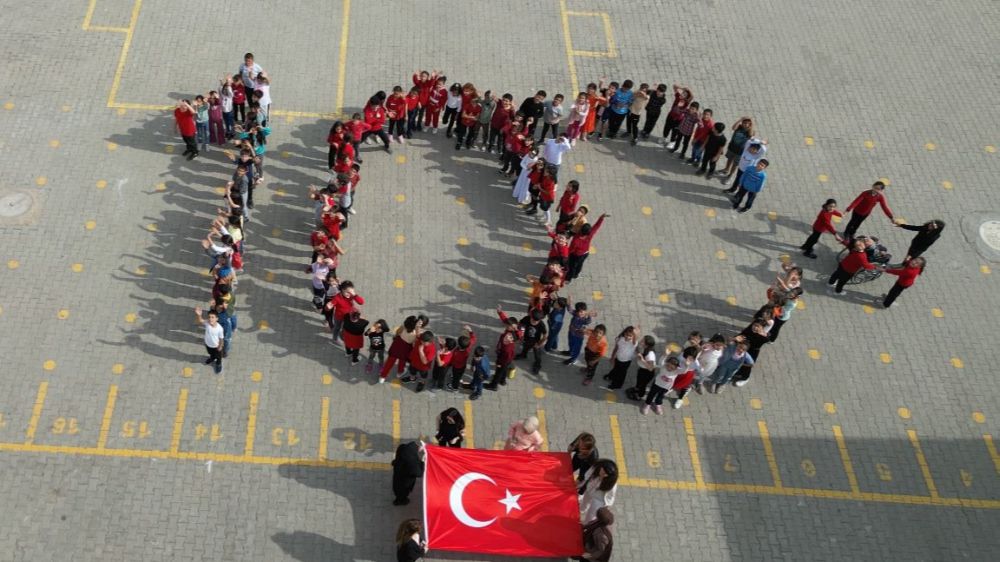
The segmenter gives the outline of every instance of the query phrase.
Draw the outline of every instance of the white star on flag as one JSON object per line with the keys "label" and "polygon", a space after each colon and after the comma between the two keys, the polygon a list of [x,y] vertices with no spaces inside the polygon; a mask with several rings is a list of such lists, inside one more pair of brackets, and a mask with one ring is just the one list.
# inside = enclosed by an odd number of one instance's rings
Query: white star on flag
{"label": "white star on flag", "polygon": [[513,509],[522,510],[518,503],[518,501],[522,494],[512,495],[509,489],[505,489],[506,495],[505,499],[498,500],[498,502],[504,504],[506,508],[506,514],[509,514]]}

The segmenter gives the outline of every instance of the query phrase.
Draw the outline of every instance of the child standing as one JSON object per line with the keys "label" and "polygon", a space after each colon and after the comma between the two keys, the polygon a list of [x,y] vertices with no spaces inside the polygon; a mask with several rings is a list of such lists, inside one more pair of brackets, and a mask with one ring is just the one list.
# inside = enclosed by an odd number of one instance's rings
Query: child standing
{"label": "child standing", "polygon": [[608,387],[602,387],[606,390],[616,390],[622,388],[626,379],[629,368],[636,355],[641,328],[637,326],[627,326],[616,339],[611,356],[613,367],[604,377],[604,380],[609,381]]}
{"label": "child standing", "polygon": [[684,349],[682,355],[683,372],[674,379],[671,388],[675,394],[675,398],[672,405],[673,409],[678,409],[683,406],[684,398],[689,392],[694,381],[700,377],[701,367],[697,360],[700,350],[698,347],[692,346]]}
{"label": "child standing", "polygon": [[610,98],[608,108],[611,112],[608,122],[608,139],[615,139],[634,99],[634,94],[631,89],[633,86],[633,82],[627,79],[621,84],[621,88],[616,91]]}
{"label": "child standing", "polygon": [[197,139],[197,143],[201,146],[201,150],[207,152],[209,140],[209,106],[203,95],[199,95],[195,98],[194,107],[196,114],[195,119]]}
{"label": "child standing", "polygon": [[717,394],[722,392],[739,369],[744,365],[754,365],[754,359],[748,354],[748,345],[744,340],[743,336],[737,336],[724,350],[720,358],[712,380],[711,393]]}
{"label": "child standing", "polygon": [[577,97],[575,102],[570,109],[568,122],[566,130],[566,134],[570,141],[575,147],[576,140],[580,135],[589,115],[589,104],[586,92],[580,92]]}
{"label": "child standing", "polygon": [[457,347],[457,341],[453,338],[448,338],[438,339],[439,349],[434,363],[432,382],[430,392],[432,393],[437,389],[444,389],[446,376],[451,365],[452,357]]}
{"label": "child standing", "polygon": [[816,259],[817,255],[813,251],[816,244],[824,232],[832,234],[839,242],[843,242],[843,240],[836,231],[832,221],[834,217],[843,217],[842,213],[837,210],[837,200],[830,198],[823,205],[812,226],[812,232],[803,245],[799,247],[803,250],[803,255],[812,259]]}
{"label": "child standing", "polygon": [[407,111],[406,132],[406,138],[412,138],[413,132],[419,130],[420,114],[420,92],[418,87],[412,87],[405,99]]}
{"label": "child standing", "polygon": [[429,331],[425,331],[420,334],[418,339],[414,344],[409,357],[409,364],[408,375],[400,381],[407,383],[419,381],[415,391],[422,392],[425,388],[429,373],[437,357],[437,349],[434,342],[435,338],[433,333]]}
{"label": "child standing", "polygon": [[673,143],[668,149],[669,152],[673,153],[680,149],[678,157],[683,159],[695,128],[701,118],[699,111],[700,105],[698,102],[691,102],[688,107],[673,134],[674,138]]}
{"label": "child standing", "polygon": [[898,268],[888,268],[884,270],[887,273],[898,276],[898,279],[883,300],[883,305],[886,309],[890,308],[898,296],[906,289],[910,287],[914,284],[916,279],[924,270],[926,263],[925,258],[921,257],[911,259]]}
{"label": "child standing", "polygon": [[655,127],[667,99],[666,95],[667,87],[665,84],[658,84],[654,92],[650,95],[645,109],[646,113],[646,118],[640,135],[644,139],[648,138],[650,134]]}
{"label": "child standing", "polygon": [[414,85],[418,90],[419,94],[415,127],[419,131],[423,131],[423,121],[425,116],[425,112],[430,100],[430,95],[437,82],[438,74],[436,70],[430,73],[425,70],[418,73],[414,72],[412,79]]}
{"label": "child standing", "polygon": [[643,415],[647,415],[651,407],[657,415],[662,415],[662,403],[665,395],[672,388],[674,380],[683,372],[680,366],[680,361],[676,356],[671,356],[666,359],[661,367],[659,374],[654,379],[654,383],[645,399],[645,403],[641,407],[639,412]]}
{"label": "child standing", "polygon": [[591,243],[594,237],[602,225],[605,218],[610,215],[602,214],[593,225],[588,224],[584,224],[579,231],[573,238],[570,244],[570,249],[566,280],[567,283],[578,277],[582,270],[583,263],[589,255]]}
{"label": "child standing", "polygon": [[[754,167],[746,169],[739,178],[739,188],[733,200],[732,209],[738,209],[738,213],[744,213],[750,210],[756,197],[764,187],[766,179],[766,170],[769,164],[768,160],[763,158],[756,162]],[[739,205],[746,196],[746,204],[741,209]]]}
{"label": "child standing", "polygon": [[457,346],[452,355],[450,363],[451,371],[451,379],[446,388],[447,392],[457,392],[461,385],[461,381],[469,361],[469,356],[477,341],[476,336],[470,326],[466,325],[463,328],[463,334],[457,339]]}
{"label": "child standing", "polygon": [[477,103],[481,109],[473,130],[470,136],[474,140],[478,137],[481,130],[482,140],[480,150],[485,151],[489,140],[490,126],[494,113],[497,109],[498,105],[497,97],[491,91],[487,90]]}
{"label": "child standing", "polygon": [[543,118],[545,109],[544,101],[548,94],[543,90],[539,90],[533,97],[525,98],[517,112],[524,116],[527,129],[527,136],[533,136],[537,123]]}
{"label": "child standing", "polygon": [[397,142],[401,144],[405,142],[407,113],[407,102],[402,87],[397,85],[393,89],[392,93],[385,102],[385,107],[389,120],[389,136]]}
{"label": "child standing", "polygon": [[496,348],[496,370],[491,382],[484,387],[495,392],[499,386],[505,386],[511,366],[516,353],[515,332],[507,330],[501,335]]}
{"label": "child standing", "polygon": [[642,113],[646,108],[650,98],[648,91],[650,86],[643,82],[639,87],[629,108],[626,124],[627,133],[631,136],[631,144],[636,146],[639,134],[639,122]]}
{"label": "child standing", "polygon": [[[741,181],[741,176],[745,171],[754,167],[759,160],[763,158],[767,150],[767,141],[754,137],[747,141],[736,167],[736,177],[732,187],[725,191],[732,193],[736,192]],[[723,185],[727,185],[729,181],[729,175],[722,181]]]}
{"label": "child standing", "polygon": [[563,105],[564,98],[563,94],[556,94],[551,101],[544,103],[543,120],[543,129],[538,141],[543,143],[549,130],[551,130],[553,139],[558,136],[560,123],[564,115],[564,109]]}
{"label": "child standing", "polygon": [[701,368],[694,381],[694,389],[699,395],[703,393],[703,386],[705,382],[711,380],[718,366],[721,357],[726,346],[725,338],[720,334],[715,334],[709,339],[708,343],[703,345],[697,357],[697,360]]}
{"label": "child standing", "polygon": [[732,125],[733,132],[726,151],[727,161],[725,167],[720,173],[723,178],[722,182],[725,186],[736,170],[742,154],[748,141],[755,136],[755,131],[753,122],[750,117],[743,116]]}
{"label": "child standing", "polygon": [[386,120],[386,110],[382,105],[383,101],[382,96],[376,95],[370,98],[364,110],[364,119],[368,130],[362,134],[362,139],[367,145],[371,136],[376,136],[383,142],[385,151],[391,153],[389,135],[382,129]]}
{"label": "child standing", "polygon": [[568,350],[561,353],[568,357],[562,364],[569,365],[576,361],[583,346],[586,334],[587,327],[596,315],[597,311],[589,311],[586,302],[577,302],[572,313],[568,330]]}
{"label": "child standing", "polygon": [[655,340],[650,334],[643,337],[642,342],[636,355],[636,360],[638,364],[637,378],[635,386],[626,390],[626,395],[629,399],[636,400],[641,400],[645,397],[649,383],[654,379],[656,367]]}
{"label": "child standing", "polygon": [[343,325],[343,338],[346,355],[351,358],[351,365],[355,365],[360,362],[359,353],[364,344],[364,337],[369,321],[363,318],[359,311],[353,311],[345,319]]}
{"label": "child standing", "polygon": [[701,165],[696,175],[703,175],[707,178],[711,178],[715,173],[717,162],[721,156],[727,141],[725,134],[725,123],[715,123],[713,129],[710,133],[705,141],[704,148],[704,153],[701,160]]}
{"label": "child standing", "polygon": [[703,157],[705,145],[710,134],[714,129],[715,123],[712,117],[713,113],[711,109],[705,109],[702,114],[702,118],[694,132],[692,139],[692,153],[691,158],[687,160],[687,163],[697,166],[701,163]]}
{"label": "child standing", "polygon": [[596,373],[597,366],[607,350],[606,328],[603,324],[599,324],[591,330],[587,330],[588,337],[584,351],[585,367],[582,369],[587,373],[582,385],[590,385]]}
{"label": "child standing", "polygon": [[[478,123],[478,119],[482,112],[482,107],[478,102],[478,95],[473,91],[466,101],[463,102],[456,132],[457,143],[456,141],[455,149],[459,151],[464,143],[467,150],[472,148],[476,137],[476,127]],[[449,124],[448,136],[451,137],[451,127]]]}
{"label": "child standing", "polygon": [[227,139],[223,116],[224,112],[223,103],[219,93],[215,91],[211,91],[208,98],[209,106],[208,110],[209,124],[209,136],[212,143],[218,145],[224,145]]}
{"label": "child standing", "polygon": [[372,373],[375,368],[372,364],[377,356],[378,367],[380,370],[385,361],[385,336],[389,330],[387,323],[384,319],[378,319],[365,333],[369,341],[369,355],[366,367],[366,373]]}
{"label": "child standing", "polygon": [[558,348],[558,341],[561,330],[563,326],[565,316],[568,305],[568,300],[564,297],[558,297],[555,300],[547,318],[548,335],[544,350],[548,352],[556,352]]}
{"label": "child standing", "polygon": [[476,400],[480,398],[482,394],[484,381],[489,375],[491,367],[486,352],[486,348],[480,345],[475,348],[472,361],[473,375],[471,386],[472,393],[469,398],[471,400]]}
{"label": "child standing", "polygon": [[445,104],[445,109],[442,122],[442,126],[447,125],[446,135],[448,139],[452,137],[452,131],[455,125],[462,107],[462,85],[456,82],[451,86],[447,92],[447,96]]}
{"label": "child standing", "polygon": [[428,101],[426,107],[426,115],[423,127],[431,127],[431,133],[435,134],[438,129],[440,114],[448,99],[448,90],[445,86],[446,82],[446,77],[442,76],[437,78],[436,82],[428,95]]}
{"label": "child standing", "polygon": [[690,103],[693,101],[693,93],[689,87],[674,84],[672,88],[674,93],[674,99],[670,110],[665,120],[663,132],[662,143],[667,145],[669,141],[676,140],[677,136],[676,129],[683,119]]}
{"label": "child standing", "polygon": [[496,144],[498,152],[502,155],[504,151],[504,140],[503,131],[510,123],[514,117],[514,111],[512,106],[513,98],[511,94],[505,93],[501,99],[499,105],[495,108],[490,121],[487,145],[487,152],[492,154],[494,143]]}

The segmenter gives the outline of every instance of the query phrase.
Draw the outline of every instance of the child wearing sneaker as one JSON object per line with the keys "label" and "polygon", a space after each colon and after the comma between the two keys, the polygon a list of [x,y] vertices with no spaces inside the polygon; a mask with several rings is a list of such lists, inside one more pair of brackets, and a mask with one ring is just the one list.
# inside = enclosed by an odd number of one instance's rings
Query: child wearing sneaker
{"label": "child wearing sneaker", "polygon": [[649,334],[643,337],[642,342],[636,356],[636,360],[638,365],[637,378],[635,386],[626,390],[626,396],[633,400],[641,400],[645,397],[649,383],[654,379],[656,367],[655,338]]}
{"label": "child wearing sneaker", "polygon": [[432,377],[431,392],[437,389],[444,389],[445,385],[445,379],[451,364],[453,354],[457,347],[457,341],[453,338],[438,338],[439,350],[435,360]]}
{"label": "child wearing sneaker", "polygon": [[416,392],[422,392],[425,388],[429,372],[432,367],[437,355],[437,350],[434,342],[435,338],[434,334],[429,331],[425,331],[420,334],[418,339],[414,344],[410,352],[408,373],[407,377],[403,378],[402,382],[407,383],[419,380],[416,390]]}
{"label": "child wearing sneaker", "polygon": [[458,391],[461,385],[461,381],[466,369],[469,359],[470,354],[477,341],[475,334],[469,325],[463,325],[463,334],[457,340],[457,348],[453,351],[450,363],[451,371],[451,379],[446,387],[447,392],[454,392]]}
{"label": "child wearing sneaker", "polygon": [[703,385],[706,380],[711,380],[718,366],[721,357],[725,348],[725,338],[720,334],[715,334],[709,339],[708,343],[702,345],[699,353],[697,359],[701,369],[695,378],[693,385],[695,391],[699,394],[703,394]]}
{"label": "child wearing sneaker", "polygon": [[681,408],[685,397],[689,392],[693,383],[697,378],[701,371],[701,367],[697,360],[700,350],[697,346],[689,346],[684,349],[682,353],[682,360],[684,372],[677,376],[673,382],[671,389],[675,394],[675,399],[673,403],[673,409],[677,409]]}
{"label": "child wearing sneaker", "polygon": [[[385,336],[389,329],[387,322],[383,319],[379,319],[370,327],[364,332],[369,341],[369,355],[366,367],[366,373],[372,373],[375,368],[372,363],[377,355],[378,358],[378,367],[380,370],[384,363],[385,349]],[[384,383],[384,379],[380,377],[380,383]]]}
{"label": "child wearing sneaker", "polygon": [[597,366],[607,350],[606,328],[604,324],[599,324],[594,328],[586,331],[588,336],[584,351],[584,357],[586,365],[582,369],[587,373],[582,385],[590,385],[596,373]]}
{"label": "child wearing sneaker", "polygon": [[714,374],[712,381],[713,386],[711,392],[715,394],[721,393],[738,370],[744,365],[754,365],[754,360],[748,352],[749,346],[742,336],[737,336],[733,340],[724,350]]}
{"label": "child wearing sneaker", "polygon": [[473,375],[471,386],[472,393],[469,398],[471,400],[476,400],[480,398],[482,394],[484,381],[489,375],[491,369],[485,346],[480,345],[474,349],[472,361]]}
{"label": "child wearing sneaker", "polygon": [[646,397],[645,402],[640,409],[640,414],[645,415],[650,411],[651,407],[657,415],[662,415],[662,404],[664,396],[672,387],[675,378],[684,372],[681,369],[679,359],[675,356],[670,356],[664,362],[655,378],[649,392]]}
{"label": "child wearing sneaker", "polygon": [[803,251],[803,255],[812,259],[816,259],[814,248],[823,233],[831,233],[839,242],[843,243],[843,239],[837,232],[833,224],[833,217],[843,217],[841,212],[837,210],[837,201],[830,197],[823,205],[812,226],[812,232],[804,244],[800,247]]}
{"label": "child wearing sneaker", "polygon": [[364,337],[369,321],[363,318],[359,312],[355,310],[348,315],[344,320],[342,330],[342,336],[345,348],[346,355],[351,356],[351,365],[355,365],[360,362],[359,353],[364,344]]}

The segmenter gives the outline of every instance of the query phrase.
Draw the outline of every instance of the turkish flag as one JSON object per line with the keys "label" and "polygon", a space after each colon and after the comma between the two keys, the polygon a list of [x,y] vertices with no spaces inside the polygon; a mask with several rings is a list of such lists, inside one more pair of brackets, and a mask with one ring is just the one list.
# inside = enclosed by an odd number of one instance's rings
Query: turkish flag
{"label": "turkish flag", "polygon": [[569,454],[451,448],[427,445],[424,481],[424,515],[429,549],[521,556],[563,557],[580,555],[583,551],[577,492]]}

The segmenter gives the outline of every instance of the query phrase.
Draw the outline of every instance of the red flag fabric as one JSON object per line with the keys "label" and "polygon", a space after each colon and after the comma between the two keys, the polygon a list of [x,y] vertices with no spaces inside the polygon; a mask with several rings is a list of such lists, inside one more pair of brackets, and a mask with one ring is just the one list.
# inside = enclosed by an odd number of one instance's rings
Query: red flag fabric
{"label": "red flag fabric", "polygon": [[569,454],[451,448],[427,445],[424,481],[424,517],[429,549],[484,553],[512,556],[563,557],[581,555],[583,550],[577,490]]}

